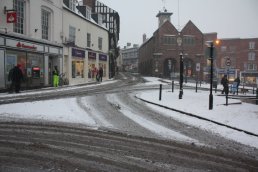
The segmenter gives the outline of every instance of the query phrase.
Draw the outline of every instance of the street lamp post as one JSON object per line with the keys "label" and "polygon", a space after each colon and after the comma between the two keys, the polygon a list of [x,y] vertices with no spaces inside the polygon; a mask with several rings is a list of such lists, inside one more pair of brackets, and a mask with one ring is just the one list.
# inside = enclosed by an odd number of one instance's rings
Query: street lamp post
{"label": "street lamp post", "polygon": [[177,41],[178,47],[181,51],[180,56],[180,78],[179,82],[180,88],[179,95],[179,99],[182,99],[183,93],[183,69],[184,71],[183,58],[182,48],[181,46],[183,41],[181,36],[180,33],[180,31],[177,38]]}
{"label": "street lamp post", "polygon": [[210,66],[210,87],[209,102],[209,110],[212,110],[213,108],[213,96],[212,92],[213,76],[213,49],[214,47],[213,42],[211,42],[210,47],[210,63],[211,61]]}
{"label": "street lamp post", "polygon": [[180,56],[180,82],[179,80],[180,88],[179,95],[179,99],[182,99],[183,93],[183,67],[184,69],[183,62],[183,54],[181,51]]}

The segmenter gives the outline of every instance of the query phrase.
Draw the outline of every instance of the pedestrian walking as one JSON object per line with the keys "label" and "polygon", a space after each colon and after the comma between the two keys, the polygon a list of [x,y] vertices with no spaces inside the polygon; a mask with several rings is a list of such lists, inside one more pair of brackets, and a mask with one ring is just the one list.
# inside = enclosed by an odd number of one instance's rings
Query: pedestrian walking
{"label": "pedestrian walking", "polygon": [[53,76],[53,85],[54,87],[58,87],[59,83],[59,72],[56,65],[55,67],[54,65]]}
{"label": "pedestrian walking", "polygon": [[21,84],[22,79],[23,81],[23,74],[21,68],[20,70],[21,65],[19,64],[17,64],[14,68],[9,71],[8,80],[10,79],[12,83],[11,84],[9,92],[12,93],[13,91],[13,87],[15,87],[15,92],[18,93],[20,92]]}
{"label": "pedestrian walking", "polygon": [[240,78],[238,77],[233,81],[237,83],[237,84],[236,87],[237,85],[237,90],[238,90],[240,83]]}
{"label": "pedestrian walking", "polygon": [[222,94],[226,93],[224,94],[226,94],[230,93],[229,92],[228,82],[227,75],[223,75],[225,76],[221,79],[221,83],[223,86]]}
{"label": "pedestrian walking", "polygon": [[100,67],[99,72],[99,81],[102,82],[103,73],[103,69],[104,68]]}

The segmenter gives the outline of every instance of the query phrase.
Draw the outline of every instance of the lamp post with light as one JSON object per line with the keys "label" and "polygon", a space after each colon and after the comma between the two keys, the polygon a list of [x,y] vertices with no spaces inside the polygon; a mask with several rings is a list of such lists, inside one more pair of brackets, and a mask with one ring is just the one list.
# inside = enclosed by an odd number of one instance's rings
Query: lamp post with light
{"label": "lamp post with light", "polygon": [[180,84],[179,99],[182,99],[183,93],[183,67],[184,69],[183,62],[183,54],[181,51],[180,56],[180,83],[178,84]]}
{"label": "lamp post with light", "polygon": [[[210,45],[210,51],[209,49],[210,55],[209,54],[210,58],[210,87],[209,102],[209,110],[212,110],[213,108],[213,95],[212,91],[213,83],[213,68],[214,52],[214,44],[212,40],[210,43],[209,41]],[[217,40],[214,42],[218,45],[219,44],[219,40]]]}
{"label": "lamp post with light", "polygon": [[184,69],[183,60],[183,55],[181,47],[182,43],[182,39],[180,35],[180,32],[177,38],[177,43],[179,48],[180,47],[181,50],[180,55],[180,75],[179,86],[180,86],[179,90],[180,88],[179,93],[179,99],[182,99],[183,93],[183,67]]}

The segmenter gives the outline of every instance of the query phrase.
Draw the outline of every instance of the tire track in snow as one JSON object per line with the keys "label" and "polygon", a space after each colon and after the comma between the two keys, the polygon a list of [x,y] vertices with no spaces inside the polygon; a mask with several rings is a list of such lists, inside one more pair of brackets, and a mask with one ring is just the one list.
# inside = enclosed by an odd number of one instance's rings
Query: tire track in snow
{"label": "tire track in snow", "polygon": [[97,126],[102,127],[112,128],[113,127],[112,124],[111,124],[103,117],[104,116],[100,114],[100,111],[99,113],[95,104],[91,104],[90,102],[94,102],[96,101],[91,101],[91,97],[78,97],[77,96],[76,101],[79,107],[85,111],[96,123]]}
{"label": "tire track in snow", "polygon": [[112,103],[117,105],[118,108],[121,113],[139,125],[160,136],[167,139],[177,140],[182,141],[189,142],[193,142],[197,144],[201,144],[198,141],[187,136],[181,134],[168,128],[167,128],[145,118],[141,117],[141,115],[136,112],[127,105],[123,103],[122,102],[117,96],[118,95],[111,94],[113,95],[107,95],[107,100]]}

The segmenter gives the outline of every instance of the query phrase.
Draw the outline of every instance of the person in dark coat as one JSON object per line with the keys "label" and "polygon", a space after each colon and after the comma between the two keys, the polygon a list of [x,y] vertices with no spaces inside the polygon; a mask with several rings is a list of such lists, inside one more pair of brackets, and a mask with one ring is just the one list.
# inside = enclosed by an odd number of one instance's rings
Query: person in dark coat
{"label": "person in dark coat", "polygon": [[16,87],[15,88],[15,92],[18,93],[20,92],[21,84],[22,79],[23,81],[23,74],[20,68],[21,66],[22,65],[18,64],[13,68],[12,73],[10,78],[12,82],[12,86]]}
{"label": "person in dark coat", "polygon": [[225,94],[228,94],[229,92],[228,82],[227,75],[223,75],[225,76],[221,79],[221,83],[223,86],[222,94],[224,94],[225,91]]}
{"label": "person in dark coat", "polygon": [[237,78],[233,81],[237,83],[237,90],[240,84],[240,80],[238,76]]}
{"label": "person in dark coat", "polygon": [[104,68],[100,67],[99,72],[99,81],[102,82],[103,73],[103,69]]}

